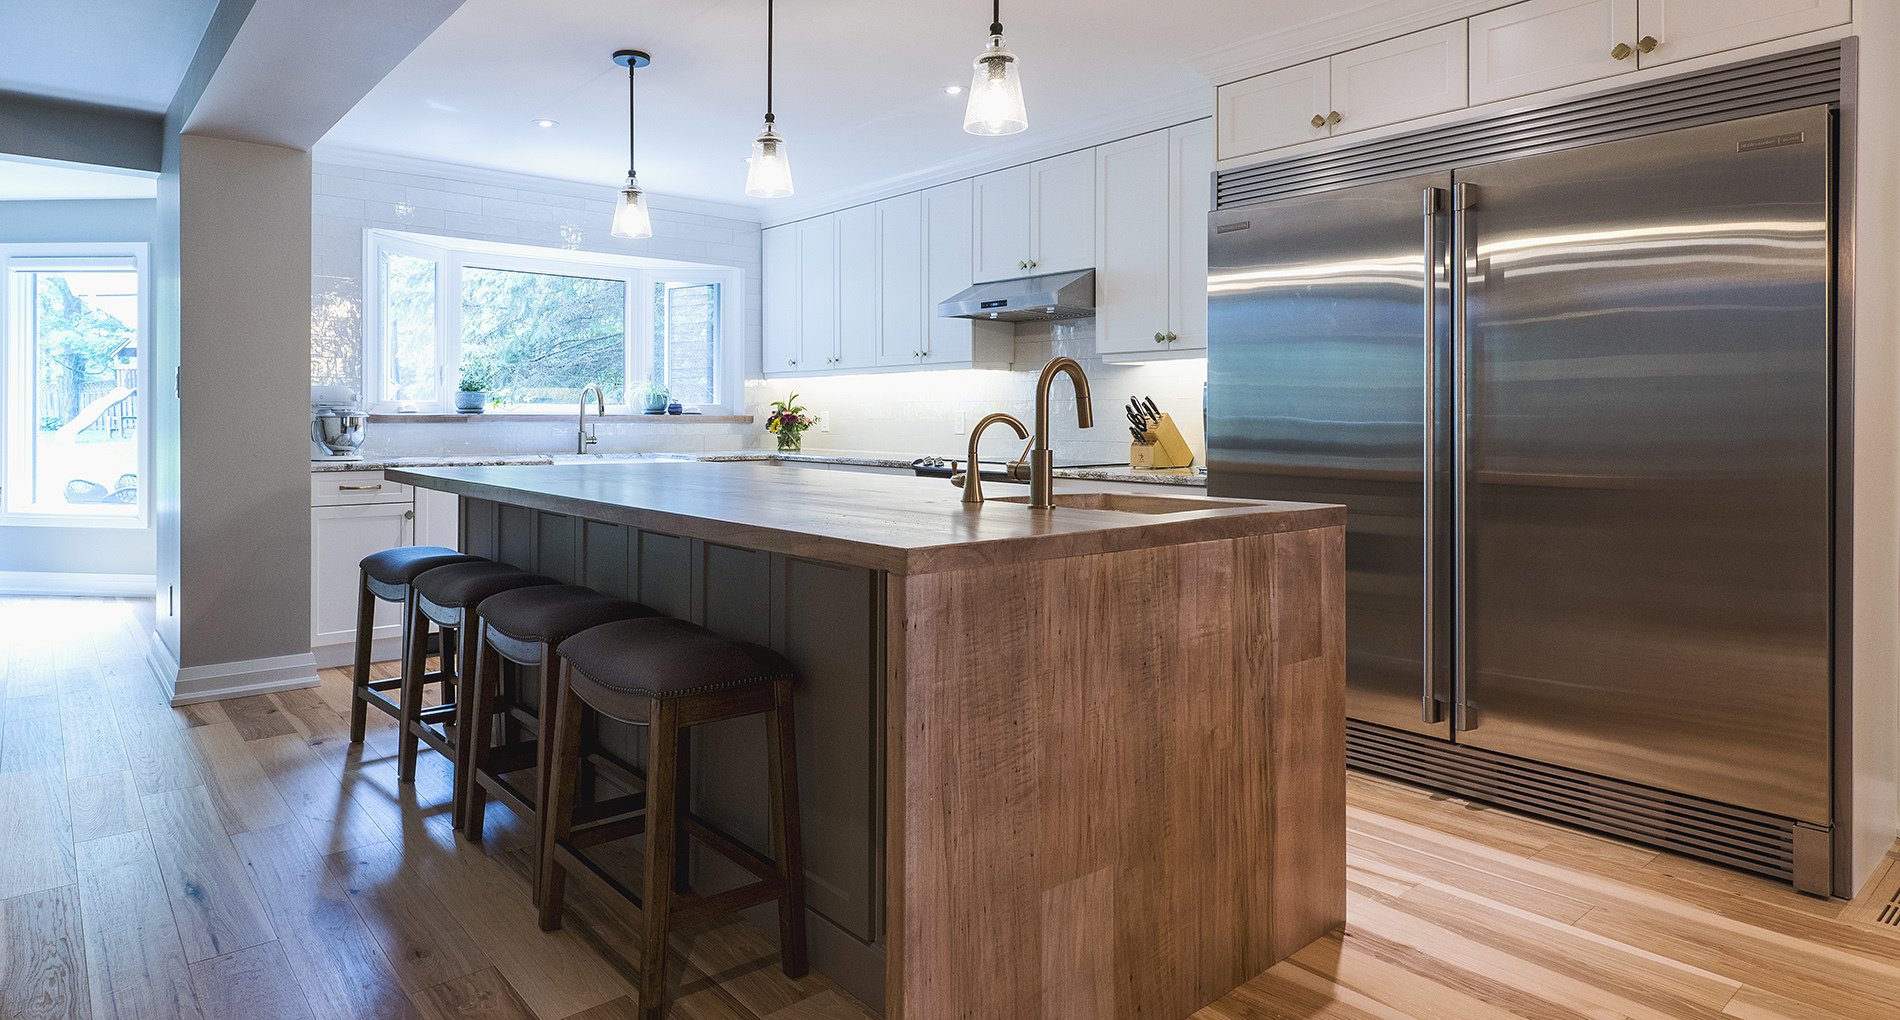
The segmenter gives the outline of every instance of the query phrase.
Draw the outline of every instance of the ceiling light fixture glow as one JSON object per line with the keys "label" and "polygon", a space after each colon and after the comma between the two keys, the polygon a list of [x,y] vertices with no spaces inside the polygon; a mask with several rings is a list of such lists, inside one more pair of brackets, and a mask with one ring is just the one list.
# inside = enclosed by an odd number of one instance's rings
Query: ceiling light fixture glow
{"label": "ceiling light fixture glow", "polygon": [[768,0],[766,91],[766,111],[762,130],[754,139],[749,159],[745,191],[748,196],[762,198],[790,197],[794,191],[786,142],[776,133],[773,102],[774,1]]}
{"label": "ceiling light fixture glow", "polygon": [[963,95],[966,90],[963,85],[951,84],[943,87],[941,91],[948,96],[954,97]]}
{"label": "ceiling light fixture glow", "polygon": [[1027,129],[1026,110],[1016,56],[1005,47],[1000,16],[1000,0],[993,0],[993,18],[988,45],[975,59],[964,125],[965,131],[973,134],[997,136],[1018,133]]}
{"label": "ceiling light fixture glow", "polygon": [[558,126],[558,121],[548,118],[535,118],[529,122],[534,126],[544,129],[549,129]]}
{"label": "ceiling light fixture glow", "polygon": [[636,68],[648,66],[652,60],[646,52],[635,50],[618,50],[613,57],[615,64],[628,68],[629,168],[626,182],[621,190],[611,226],[612,236],[630,239],[645,239],[653,236],[651,219],[644,194],[638,183],[635,168],[635,132],[634,76]]}

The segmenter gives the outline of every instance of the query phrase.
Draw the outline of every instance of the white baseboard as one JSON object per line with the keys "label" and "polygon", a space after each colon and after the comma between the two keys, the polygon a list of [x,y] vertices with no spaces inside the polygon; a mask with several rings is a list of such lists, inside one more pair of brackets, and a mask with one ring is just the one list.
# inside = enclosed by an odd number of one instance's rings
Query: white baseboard
{"label": "white baseboard", "polygon": [[[312,651],[316,664],[319,669],[354,665],[354,641],[342,643],[314,646]],[[401,657],[401,638],[397,637],[372,639],[371,662],[395,661]]]}
{"label": "white baseboard", "polygon": [[147,653],[148,664],[164,686],[173,707],[215,700],[220,700],[316,686],[319,682],[314,657],[308,653],[187,667],[180,667],[163,642],[154,634]]}
{"label": "white baseboard", "polygon": [[0,571],[0,594],[15,595],[128,597],[152,598],[156,590],[156,577],[150,574],[20,571]]}

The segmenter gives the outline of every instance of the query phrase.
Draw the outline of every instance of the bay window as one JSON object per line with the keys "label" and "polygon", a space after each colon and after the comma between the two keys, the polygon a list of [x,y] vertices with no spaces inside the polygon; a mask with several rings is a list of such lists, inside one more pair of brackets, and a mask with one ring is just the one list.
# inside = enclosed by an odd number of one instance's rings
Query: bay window
{"label": "bay window", "polygon": [[623,410],[637,409],[643,386],[665,387],[673,399],[701,410],[720,412],[740,405],[741,337],[725,335],[726,324],[738,322],[739,269],[373,231],[368,234],[366,393],[374,409],[385,412],[450,410],[457,389],[481,389],[496,409],[516,412],[569,411],[583,385],[599,383],[609,403]]}

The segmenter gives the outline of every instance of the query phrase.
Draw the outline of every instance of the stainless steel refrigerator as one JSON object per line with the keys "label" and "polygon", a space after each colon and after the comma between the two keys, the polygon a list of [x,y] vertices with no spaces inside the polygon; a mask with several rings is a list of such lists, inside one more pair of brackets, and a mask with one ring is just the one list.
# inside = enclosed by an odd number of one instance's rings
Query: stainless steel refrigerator
{"label": "stainless steel refrigerator", "polygon": [[1210,221],[1209,482],[1211,494],[1347,504],[1348,707],[1354,764],[1794,880],[1799,887],[1826,893],[1831,806],[1833,141],[1830,111],[1816,107],[1215,211]]}

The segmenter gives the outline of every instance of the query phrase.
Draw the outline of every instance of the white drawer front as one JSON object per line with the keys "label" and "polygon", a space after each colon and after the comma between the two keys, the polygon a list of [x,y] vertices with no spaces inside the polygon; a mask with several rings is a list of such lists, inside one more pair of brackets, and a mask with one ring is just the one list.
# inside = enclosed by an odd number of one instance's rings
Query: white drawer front
{"label": "white drawer front", "polygon": [[342,472],[313,472],[311,476],[311,503],[313,507],[326,506],[408,502],[413,498],[411,486],[386,480],[381,471],[346,471]]}

